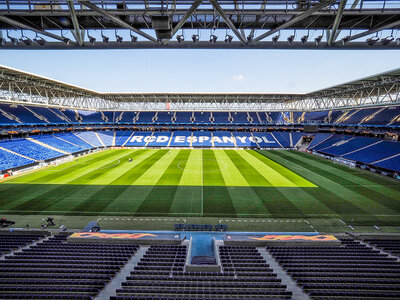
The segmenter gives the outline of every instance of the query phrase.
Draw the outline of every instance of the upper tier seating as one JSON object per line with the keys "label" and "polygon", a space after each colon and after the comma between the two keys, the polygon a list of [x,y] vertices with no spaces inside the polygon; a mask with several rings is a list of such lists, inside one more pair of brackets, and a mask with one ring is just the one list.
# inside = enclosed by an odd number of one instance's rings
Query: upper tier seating
{"label": "upper tier seating", "polygon": [[249,115],[252,119],[252,124],[261,124],[259,116],[260,115],[256,112],[249,112]]}
{"label": "upper tier seating", "polygon": [[365,109],[361,109],[359,110],[349,118],[346,120],[341,123],[343,124],[359,124],[366,118],[371,116],[379,110],[379,108],[369,108]]}
{"label": "upper tier seating", "polygon": [[233,122],[231,123],[238,124],[244,124],[249,123],[248,119],[247,118],[247,113],[245,112],[231,112],[231,115],[233,119]]}
{"label": "upper tier seating", "polygon": [[101,112],[97,111],[87,111],[79,110],[78,112],[79,114],[82,118],[82,122],[85,123],[103,123],[106,121],[102,120],[102,116]]}
{"label": "upper tier seating", "polygon": [[[34,161],[20,156],[2,149],[0,149],[0,171],[9,170],[9,169],[25,165],[32,163],[34,163]],[[1,148],[1,144],[0,142],[0,146]]]}
{"label": "upper tier seating", "polygon": [[0,147],[2,147],[17,153],[36,160],[40,161],[66,155],[62,153],[40,145],[28,140],[24,139],[17,139],[13,140],[4,141],[0,142]]}
{"label": "upper tier seating", "polygon": [[117,114],[115,121],[115,122],[124,124],[124,123],[128,124],[132,124],[134,122],[134,118],[138,115],[137,114],[136,112],[130,112],[127,111]]}
{"label": "upper tier seating", "polygon": [[153,123],[153,119],[155,116],[155,112],[150,112],[144,111],[139,113],[139,117],[136,122],[137,123]]}
{"label": "upper tier seating", "polygon": [[323,123],[324,121],[328,116],[329,111],[315,111],[311,112],[306,112],[304,116],[304,123]]}
{"label": "upper tier seating", "polygon": [[16,253],[0,261],[0,275],[1,281],[0,299],[19,299],[23,298],[46,299],[93,299],[107,284],[136,252],[140,246],[129,244],[89,243],[66,243],[66,235],[61,234]]}
{"label": "upper tier seating", "polygon": [[192,112],[176,112],[176,121],[173,123],[178,124],[190,124],[191,122],[191,120]]}
{"label": "upper tier seating", "polygon": [[207,124],[211,123],[210,120],[210,113],[208,112],[195,112],[194,115],[195,118],[194,123],[199,124]]}
{"label": "upper tier seating", "polygon": [[45,124],[46,122],[36,117],[32,112],[27,109],[22,105],[16,105],[16,106],[8,104],[0,104],[0,109],[18,118],[22,123],[29,124]]}
{"label": "upper tier seating", "polygon": [[[5,103],[0,103],[0,125],[4,126],[8,124],[22,125],[57,124],[101,124],[105,123],[128,124],[136,123],[141,124],[217,124],[222,125],[237,124],[286,124],[290,123],[299,124],[315,123],[322,124],[327,123],[331,124],[352,125],[391,125],[396,126],[400,125],[400,106],[382,107],[377,107],[361,109],[322,111],[313,111],[309,112],[297,111],[292,112],[282,111],[264,112],[266,111],[252,112],[198,112],[164,111],[144,111],[140,112],[130,111],[94,111],[24,105],[19,104],[15,107]],[[214,121],[209,120],[212,113]],[[192,114],[196,120],[192,122]],[[172,121],[175,115],[176,120]],[[14,116],[19,120],[14,120]],[[6,116],[8,111],[9,117]],[[156,114],[158,119],[155,120]]]}
{"label": "upper tier seating", "polygon": [[60,114],[66,117],[69,121],[70,122],[76,124],[81,122],[77,119],[79,115],[78,115],[76,110],[68,109],[52,109],[56,110],[57,114]]}
{"label": "upper tier seating", "polygon": [[231,122],[228,120],[229,114],[226,112],[213,112],[212,114],[214,119],[212,123],[217,124],[227,124]]}
{"label": "upper tier seating", "polygon": [[28,105],[29,109],[42,116],[50,123],[57,124],[61,124],[66,123],[66,121],[62,119],[50,109],[45,107],[33,106],[29,106]]}
{"label": "upper tier seating", "polygon": [[380,253],[355,241],[347,239],[342,239],[343,246],[317,247],[319,246],[273,246],[267,247],[267,251],[277,260],[280,265],[297,283],[313,299],[341,299],[341,297],[348,299],[368,299],[377,297],[382,298],[400,298],[400,286],[399,282],[400,274],[400,263],[394,258],[389,258],[387,254]]}
{"label": "upper tier seating", "polygon": [[157,116],[158,118],[156,122],[156,123],[161,124],[171,124],[172,122],[171,117],[172,119],[173,113],[167,112],[158,112]]}

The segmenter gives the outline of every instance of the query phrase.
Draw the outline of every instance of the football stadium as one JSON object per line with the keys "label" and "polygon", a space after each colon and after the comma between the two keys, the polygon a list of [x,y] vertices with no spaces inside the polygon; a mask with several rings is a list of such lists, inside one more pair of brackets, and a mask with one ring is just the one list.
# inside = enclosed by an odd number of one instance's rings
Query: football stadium
{"label": "football stadium", "polygon": [[[360,77],[307,93],[277,93],[159,92],[155,82],[153,92],[103,92],[0,64],[0,299],[305,299],[400,299],[400,70],[398,61],[383,73],[365,73]],[[50,57],[54,51],[132,51],[156,50],[160,56],[169,49],[186,53],[200,50],[229,52],[233,49],[243,52],[284,50],[282,57],[296,51],[400,51],[400,2],[396,0],[333,0],[284,0],[263,1],[209,0],[15,1],[0,1],[0,54],[21,52],[27,54],[43,52]],[[238,86],[242,75],[233,80]],[[320,73],[331,72],[328,67]]]}

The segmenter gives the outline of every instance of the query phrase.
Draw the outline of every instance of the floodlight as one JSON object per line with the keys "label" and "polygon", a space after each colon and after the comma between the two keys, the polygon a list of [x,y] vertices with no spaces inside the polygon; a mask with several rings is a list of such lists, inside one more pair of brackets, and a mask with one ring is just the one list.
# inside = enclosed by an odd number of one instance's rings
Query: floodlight
{"label": "floodlight", "polygon": [[247,37],[247,42],[250,43],[252,42],[254,36],[251,34]]}
{"label": "floodlight", "polygon": [[0,46],[4,46],[6,43],[6,39],[2,37],[0,37]]}
{"label": "floodlight", "polygon": [[365,41],[367,45],[371,46],[375,44],[379,39],[379,38],[375,36],[376,37],[373,37],[369,38]]}
{"label": "floodlight", "polygon": [[115,38],[116,36],[116,42],[118,43],[122,43],[123,39],[123,37],[116,34]]}
{"label": "floodlight", "polygon": [[304,44],[307,42],[309,36],[307,35],[303,36],[301,39],[301,43]]}
{"label": "floodlight", "polygon": [[184,36],[182,35],[177,35],[176,38],[179,44],[182,44],[180,43],[184,42]]}
{"label": "floodlight", "polygon": [[384,45],[388,45],[395,39],[391,36],[387,36],[389,37],[386,37],[380,40],[381,44]]}
{"label": "floodlight", "polygon": [[233,36],[228,34],[225,36],[225,37],[224,41],[229,44],[232,42],[233,38]]}
{"label": "floodlight", "polygon": [[195,43],[199,41],[199,35],[195,34],[193,34],[192,37],[193,43]]}
{"label": "floodlight", "polygon": [[287,40],[290,45],[293,41],[295,37],[295,35],[292,35],[288,37]]}
{"label": "floodlight", "polygon": [[131,40],[131,42],[136,43],[138,38],[138,37],[132,34],[132,33],[130,34]]}
{"label": "floodlight", "polygon": [[399,45],[400,45],[400,38],[397,38],[396,40],[396,44]]}
{"label": "floodlight", "polygon": [[33,45],[32,44],[32,40],[29,38],[25,36],[22,36],[20,40],[21,41],[27,46]]}
{"label": "floodlight", "polygon": [[210,34],[210,41],[209,39],[210,43],[211,43],[215,44],[217,40],[218,37],[216,35],[212,34],[211,36]]}
{"label": "floodlight", "polygon": [[91,37],[88,33],[89,42],[92,44],[94,44],[96,41],[96,37],[95,39],[92,35]]}
{"label": "floodlight", "polygon": [[316,37],[314,41],[315,41],[315,45],[318,46],[320,44],[323,37],[324,36],[320,35]]}
{"label": "floodlight", "polygon": [[108,43],[109,41],[109,37],[104,35],[103,36],[103,32],[101,35],[103,43]]}
{"label": "floodlight", "polygon": [[43,38],[39,36],[36,36],[33,41],[34,41],[38,44],[42,46],[44,46],[46,44],[46,40]]}
{"label": "floodlight", "polygon": [[68,38],[64,37],[63,40],[63,42],[67,45],[69,45],[71,42],[72,41]]}
{"label": "floodlight", "polygon": [[278,35],[274,36],[272,39],[272,43],[275,44],[278,42],[280,36]]}
{"label": "floodlight", "polygon": [[350,36],[344,36],[346,37],[342,38],[342,40],[341,40],[343,45],[348,44],[346,43],[350,40]]}

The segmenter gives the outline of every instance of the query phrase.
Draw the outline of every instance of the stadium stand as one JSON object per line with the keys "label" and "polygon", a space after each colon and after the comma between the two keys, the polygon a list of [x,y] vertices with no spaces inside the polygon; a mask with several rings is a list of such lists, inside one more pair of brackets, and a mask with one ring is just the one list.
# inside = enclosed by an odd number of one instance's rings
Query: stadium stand
{"label": "stadium stand", "polygon": [[35,234],[36,233],[32,234],[30,232],[26,234],[11,234],[8,232],[0,232],[0,256],[14,251],[26,246],[45,237],[45,235],[39,233]]}
{"label": "stadium stand", "polygon": [[[169,145],[175,147],[189,147],[191,144],[191,140],[192,132],[188,131],[175,131],[177,132],[173,132],[172,135],[171,140]],[[195,143],[194,140],[193,143]]]}
{"label": "stadium stand", "polygon": [[176,112],[176,116],[175,114],[176,119],[174,123],[177,124],[190,124],[191,122],[192,112]]}
{"label": "stadium stand", "polygon": [[5,299],[91,299],[100,292],[100,291],[136,252],[140,246],[129,244],[107,244],[103,243],[93,244],[78,243],[74,244],[66,243],[67,234],[58,234],[35,244],[0,261],[0,275],[1,281],[0,298]]}
{"label": "stadium stand", "polygon": [[136,122],[137,123],[145,123],[143,124],[153,123],[153,119],[154,119],[156,113],[154,112],[142,112],[138,113],[138,118]]}
{"label": "stadium stand", "polygon": [[110,147],[108,146],[113,146],[114,141],[114,137],[115,133],[114,131],[98,131],[96,132],[98,136],[104,145]]}
{"label": "stadium stand", "polygon": [[132,131],[116,131],[115,138],[115,145],[118,146],[123,146],[128,140],[133,133]]}
{"label": "stadium stand", "polygon": [[24,139],[18,139],[5,141],[0,142],[0,148],[4,148],[31,159],[41,161],[65,155],[63,153],[49,148],[44,147],[31,141]]}
{"label": "stadium stand", "polygon": [[363,239],[363,241],[375,247],[383,250],[384,251],[400,258],[400,239],[393,239],[396,237],[398,238],[398,236],[389,236],[390,237],[385,237],[369,238]]}
{"label": "stadium stand", "polygon": [[195,112],[193,113],[194,119],[194,123],[199,124],[210,124],[210,113],[208,112]]}
{"label": "stadium stand", "polygon": [[44,144],[48,145],[57,149],[71,153],[80,152],[78,151],[86,150],[86,148],[83,148],[79,146],[66,142],[51,135],[42,135],[38,136],[34,136],[32,139],[39,141]]}
{"label": "stadium stand", "polygon": [[68,142],[72,144],[80,147],[84,149],[90,149],[94,147],[80,138],[75,135],[76,134],[69,132],[65,132],[67,133],[59,133],[53,136],[64,141]]}
{"label": "stadium stand", "polygon": [[400,287],[398,283],[400,263],[394,258],[389,258],[388,255],[372,249],[348,237],[342,237],[340,246],[321,247],[315,246],[268,246],[267,250],[282,267],[302,288],[312,299],[339,298],[390,298],[392,299],[400,297]]}
{"label": "stadium stand", "polygon": [[102,113],[99,111],[86,111],[80,110],[76,112],[82,117],[82,123],[94,124],[97,123],[102,123],[106,122],[102,119]]}
{"label": "stadium stand", "polygon": [[34,160],[26,158],[21,156],[5,150],[1,148],[1,142],[0,145],[0,171],[2,170],[6,170],[21,166],[30,164],[35,162]]}
{"label": "stadium stand", "polygon": [[90,145],[92,145],[95,147],[100,147],[104,146],[102,142],[99,138],[96,132],[93,132],[90,131],[86,132],[78,132],[77,131],[76,136],[84,141]]}
{"label": "stadium stand", "polygon": [[230,132],[216,131],[211,134],[213,135],[212,140],[214,144],[214,147],[235,147],[235,144],[234,139]]}
{"label": "stadium stand", "polygon": [[157,119],[156,123],[159,124],[171,124],[172,122],[172,116],[174,115],[169,112],[158,112],[157,115]]}
{"label": "stadium stand", "polygon": [[213,146],[211,132],[207,131],[197,131],[193,132],[193,139],[194,137],[192,144],[193,147],[211,147]]}

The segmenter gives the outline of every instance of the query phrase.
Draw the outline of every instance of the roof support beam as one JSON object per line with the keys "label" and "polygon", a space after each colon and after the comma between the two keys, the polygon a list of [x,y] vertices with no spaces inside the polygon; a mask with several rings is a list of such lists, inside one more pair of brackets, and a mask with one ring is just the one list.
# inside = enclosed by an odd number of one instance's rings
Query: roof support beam
{"label": "roof support beam", "polygon": [[158,42],[155,38],[144,32],[134,27],[122,20],[110,13],[104,10],[92,3],[88,1],[81,1],[80,3],[85,6],[108,18],[118,25],[124,28],[128,29],[145,38],[155,43],[159,43]]}
{"label": "roof support beam", "polygon": [[331,1],[325,1],[327,2],[322,2],[312,8],[293,18],[287,22],[273,29],[272,29],[265,33],[259,36],[253,40],[253,43],[255,43],[262,40],[267,37],[281,30],[291,26],[300,21],[308,17],[314,13],[315,12],[331,4]]}
{"label": "roof support beam", "polygon": [[73,2],[68,1],[69,10],[71,15],[72,23],[73,21],[74,32],[74,36],[79,46],[83,46],[83,38],[80,31],[79,24]]}
{"label": "roof support beam", "polygon": [[337,30],[341,21],[344,9],[346,5],[347,1],[348,0],[341,0],[339,5],[338,9],[333,25],[328,42],[328,45],[331,46],[334,41],[335,43],[335,41],[337,37]]}
{"label": "roof support beam", "polygon": [[237,37],[244,46],[247,43],[245,39],[239,31],[228,17],[222,8],[216,0],[209,0],[213,7],[214,7],[224,20],[232,31]]}
{"label": "roof support beam", "polygon": [[[393,22],[383,26],[360,33],[349,37],[348,41],[354,40],[380,31],[383,30],[388,29],[392,29],[395,27],[400,25],[400,20]],[[337,42],[333,43],[336,44]]]}
{"label": "roof support beam", "polygon": [[2,21],[16,27],[20,29],[23,29],[30,30],[43,35],[60,41],[64,41],[65,38],[61,36],[42,30],[20,22],[9,18],[4,16],[0,16],[0,21]]}
{"label": "roof support beam", "polygon": [[196,2],[195,0],[189,9],[188,9],[183,17],[179,22],[173,29],[172,31],[172,35],[173,37],[176,33],[184,24],[198,7],[199,7],[203,0],[196,0]]}

